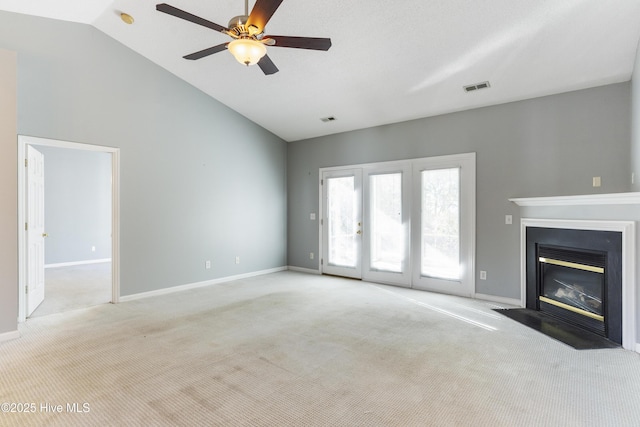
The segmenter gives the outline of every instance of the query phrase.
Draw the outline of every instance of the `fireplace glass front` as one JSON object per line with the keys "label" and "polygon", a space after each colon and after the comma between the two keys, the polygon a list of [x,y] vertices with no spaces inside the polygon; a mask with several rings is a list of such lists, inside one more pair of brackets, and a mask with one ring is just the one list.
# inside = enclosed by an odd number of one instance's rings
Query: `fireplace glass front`
{"label": "fireplace glass front", "polygon": [[565,306],[575,309],[578,313],[603,317],[603,280],[604,276],[603,272],[595,272],[578,268],[555,265],[553,260],[544,259],[542,262],[542,274],[543,278],[542,291],[542,296]]}
{"label": "fireplace glass front", "polygon": [[606,255],[601,253],[586,252],[569,249],[540,246],[538,254],[538,260],[540,284],[539,302],[541,310],[549,312],[566,320],[580,325],[600,334],[604,334],[606,284],[605,275]]}

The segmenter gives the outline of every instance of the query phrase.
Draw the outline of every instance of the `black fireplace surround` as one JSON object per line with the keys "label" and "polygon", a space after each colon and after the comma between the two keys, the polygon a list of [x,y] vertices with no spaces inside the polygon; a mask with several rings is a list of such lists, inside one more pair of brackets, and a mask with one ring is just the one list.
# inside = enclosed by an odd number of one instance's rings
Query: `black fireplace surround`
{"label": "black fireplace surround", "polygon": [[[526,227],[526,308],[544,312],[566,322],[602,336],[618,344],[622,344],[622,232],[534,227]],[[585,270],[581,266],[588,266]]]}

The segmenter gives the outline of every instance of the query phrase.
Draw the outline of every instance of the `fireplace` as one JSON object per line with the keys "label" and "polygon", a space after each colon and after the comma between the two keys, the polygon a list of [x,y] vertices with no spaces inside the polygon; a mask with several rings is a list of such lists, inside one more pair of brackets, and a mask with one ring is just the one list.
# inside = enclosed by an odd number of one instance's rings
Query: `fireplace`
{"label": "fireplace", "polygon": [[541,311],[562,321],[602,336],[618,344],[622,344],[622,233],[613,231],[585,230],[536,227],[526,227],[526,308]]}
{"label": "fireplace", "polygon": [[[621,306],[613,310],[606,306],[611,304],[611,298],[603,309],[607,323],[611,322],[613,313],[621,316],[622,348],[640,352],[640,343],[636,334],[638,319],[636,306],[637,302],[636,279],[639,268],[636,245],[637,235],[637,224],[640,219],[640,192],[595,194],[543,197],[513,198],[508,199],[520,207],[521,261],[521,294],[520,306],[537,308],[536,295],[531,295],[529,283],[532,260],[530,256],[532,243],[527,243],[527,232],[529,228],[563,229],[612,232],[622,236]],[[539,243],[553,246],[585,248],[580,245],[559,243],[554,240]],[[611,280],[605,279],[608,293],[613,288]],[[602,249],[586,248],[595,251],[607,251]],[[607,258],[607,263],[611,263],[611,258]]]}

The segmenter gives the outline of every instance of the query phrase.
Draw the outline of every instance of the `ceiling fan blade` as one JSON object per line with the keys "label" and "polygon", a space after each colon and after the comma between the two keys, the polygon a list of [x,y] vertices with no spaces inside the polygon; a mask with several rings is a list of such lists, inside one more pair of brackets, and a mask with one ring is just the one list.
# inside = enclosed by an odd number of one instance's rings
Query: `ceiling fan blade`
{"label": "ceiling fan blade", "polygon": [[262,39],[271,39],[275,41],[274,47],[280,47],[297,48],[328,51],[332,44],[330,38],[295,37],[291,36],[275,36],[267,35]]}
{"label": "ceiling fan blade", "polygon": [[270,75],[275,73],[279,71],[278,69],[269,57],[268,55],[264,55],[257,64],[261,69],[265,75]]}
{"label": "ceiling fan blade", "polygon": [[229,31],[227,28],[202,18],[172,6],[165,3],[156,5],[156,10],[194,23],[220,32],[226,33]]}
{"label": "ceiling fan blade", "polygon": [[264,31],[265,26],[282,2],[284,0],[257,0],[250,14],[246,24],[248,28],[252,26],[258,29],[255,33],[260,33]]}
{"label": "ceiling fan blade", "polygon": [[228,43],[222,43],[224,44],[217,45],[197,52],[187,55],[182,58],[186,59],[191,60],[196,60],[216,53],[225,50],[227,47]]}

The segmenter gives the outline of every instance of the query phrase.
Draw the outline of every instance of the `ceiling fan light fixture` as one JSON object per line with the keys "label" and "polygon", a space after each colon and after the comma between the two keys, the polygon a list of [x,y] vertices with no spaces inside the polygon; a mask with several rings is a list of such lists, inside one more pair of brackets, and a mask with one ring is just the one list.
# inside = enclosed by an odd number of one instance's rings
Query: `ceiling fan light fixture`
{"label": "ceiling fan light fixture", "polygon": [[228,44],[228,48],[238,62],[247,66],[256,64],[266,53],[266,47],[261,42],[248,38],[243,38],[234,40]]}

